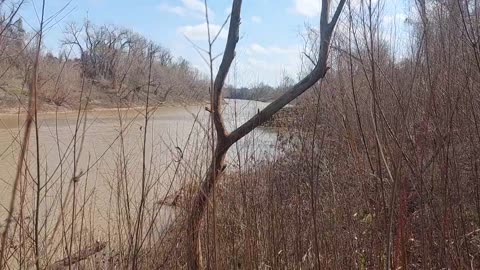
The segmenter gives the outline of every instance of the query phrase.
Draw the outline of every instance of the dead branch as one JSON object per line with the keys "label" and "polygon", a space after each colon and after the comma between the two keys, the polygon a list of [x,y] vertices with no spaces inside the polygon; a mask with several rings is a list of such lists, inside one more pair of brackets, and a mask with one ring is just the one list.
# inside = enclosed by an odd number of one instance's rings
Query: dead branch
{"label": "dead branch", "polygon": [[56,262],[47,268],[52,270],[57,269],[62,269],[66,267],[70,266],[87,259],[92,256],[100,252],[107,247],[105,242],[96,242],[94,245],[79,251],[75,255],[74,253],[71,257],[67,257]]}

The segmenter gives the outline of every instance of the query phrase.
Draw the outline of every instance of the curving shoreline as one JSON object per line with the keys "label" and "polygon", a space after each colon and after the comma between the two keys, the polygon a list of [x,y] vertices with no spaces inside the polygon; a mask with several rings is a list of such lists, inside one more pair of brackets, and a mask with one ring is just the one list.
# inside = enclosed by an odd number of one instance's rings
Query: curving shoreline
{"label": "curving shoreline", "polygon": [[[110,107],[106,106],[97,106],[93,105],[88,107],[86,111],[91,112],[127,111],[130,110],[144,110],[145,106],[136,105],[134,106],[114,106]],[[78,113],[78,108],[74,108],[62,106],[51,106],[42,108],[38,111],[39,114],[44,115],[57,114],[55,113],[67,114]],[[166,102],[155,105],[148,106],[151,108],[177,108],[193,106],[204,105],[206,102],[197,101],[195,102],[189,102],[185,103],[175,102]],[[11,107],[9,108],[0,108],[0,116],[14,116],[23,115],[27,113],[27,111],[23,106],[20,111],[18,107],[15,108]]]}

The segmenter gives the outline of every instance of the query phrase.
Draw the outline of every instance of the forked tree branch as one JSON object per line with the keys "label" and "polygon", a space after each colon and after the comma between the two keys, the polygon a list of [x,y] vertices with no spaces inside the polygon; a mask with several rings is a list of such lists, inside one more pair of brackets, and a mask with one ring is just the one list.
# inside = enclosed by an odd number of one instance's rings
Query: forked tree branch
{"label": "forked tree branch", "polygon": [[212,112],[217,134],[219,140],[225,140],[227,135],[221,112],[222,91],[224,84],[232,63],[235,57],[235,52],[236,46],[239,40],[239,27],[241,22],[240,13],[241,9],[242,1],[234,1],[233,3],[228,36],[226,46],[220,66],[216,77],[214,82]]}
{"label": "forked tree branch", "polygon": [[211,111],[217,135],[217,139],[210,166],[208,170],[205,178],[200,184],[199,188],[194,196],[191,206],[191,211],[188,219],[189,227],[189,238],[187,250],[188,262],[188,268],[194,270],[203,268],[199,230],[200,230],[201,221],[210,197],[223,171],[225,155],[230,147],[236,142],[248,134],[257,127],[269,119],[276,113],[324,77],[328,69],[326,65],[327,61],[330,43],[333,31],[346,1],[347,0],[340,0],[339,4],[331,21],[328,23],[330,0],[322,0],[322,6],[320,22],[321,42],[317,61],[315,66],[309,74],[292,87],[288,91],[230,134],[227,133],[221,112],[222,90],[227,76],[235,56],[235,51],[239,38],[240,17],[242,0],[233,0],[228,37],[223,57],[217,75],[213,84],[212,99],[212,106]]}
{"label": "forked tree branch", "polygon": [[317,82],[324,77],[327,71],[327,62],[330,43],[333,31],[343,8],[346,0],[341,0],[330,23],[328,23],[329,4],[330,0],[323,0],[322,4],[320,32],[321,32],[321,43],[317,63],[313,70],[305,77],[296,84],[288,91],[257,114],[248,121],[231,133],[228,137],[228,145],[230,146],[248,134],[254,129],[267,121],[277,112],[303,93]]}

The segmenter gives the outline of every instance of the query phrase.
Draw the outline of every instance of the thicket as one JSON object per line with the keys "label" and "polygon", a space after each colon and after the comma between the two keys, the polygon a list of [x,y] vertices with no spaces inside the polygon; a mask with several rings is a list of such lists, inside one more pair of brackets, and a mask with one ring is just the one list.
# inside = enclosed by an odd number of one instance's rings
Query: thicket
{"label": "thicket", "polygon": [[[212,105],[206,108],[208,123],[201,122],[197,114],[185,144],[164,150],[174,156],[164,168],[148,157],[155,144],[147,140],[152,111],[146,97],[144,113],[139,116],[143,122],[141,147],[133,148],[124,141],[134,121],[119,115],[120,128],[115,146],[115,174],[109,176],[111,211],[107,219],[108,235],[96,242],[94,218],[88,217],[95,206],[86,193],[89,174],[75,170],[81,155],[85,108],[80,107],[71,146],[58,147],[60,163],[48,165],[60,168],[55,178],[68,192],[54,193],[51,214],[32,220],[46,205],[45,201],[35,204],[35,198],[47,198],[55,185],[39,171],[41,161],[33,159],[26,168],[21,165],[31,155],[21,154],[13,195],[17,194],[16,207],[10,216],[11,228],[3,235],[1,268],[7,265],[13,268],[45,267],[194,269],[201,264],[210,269],[480,269],[480,91],[480,2],[473,0],[414,0],[406,21],[396,21],[404,33],[389,31],[384,18],[384,1],[346,1],[331,40],[328,61],[322,57],[322,30],[314,25],[306,29],[304,73],[324,71],[312,84],[287,115],[294,119],[284,122],[269,150],[258,155],[265,147],[259,145],[258,134],[253,128],[268,120],[269,111],[262,111],[246,124],[238,123],[234,113],[235,132],[229,134],[222,125],[221,94],[226,73],[224,69],[210,82]],[[108,45],[102,45],[93,53],[84,53],[79,61],[86,61],[78,80],[105,81],[105,87],[119,93],[136,85],[131,79],[122,81],[123,60],[117,59]],[[147,98],[158,85],[151,82],[160,67],[162,52],[147,42],[140,42],[147,70],[138,84],[145,84]],[[231,42],[227,42],[226,63],[232,62],[240,19],[239,0],[235,0]],[[69,33],[82,33],[88,29],[88,35],[103,37],[116,29],[86,26]],[[42,68],[32,68],[39,80],[30,78],[29,95],[35,97],[35,83],[41,81]],[[21,146],[27,149],[29,128],[35,122],[32,113]],[[306,81],[286,86],[284,94],[296,89]],[[77,42],[86,52],[93,47]],[[226,158],[225,145],[232,148]],[[28,197],[29,208],[22,212]],[[48,237],[56,232],[61,238]],[[114,47],[124,44],[117,40]]]}
{"label": "thicket", "polygon": [[[479,134],[480,70],[479,60],[480,6],[477,1],[449,0],[411,1],[412,9],[406,20],[396,21],[404,33],[390,31],[384,20],[383,1],[364,1],[347,3],[335,34],[326,77],[310,89],[297,103],[293,120],[282,126],[273,154],[262,160],[249,156],[240,156],[228,165],[237,170],[223,176],[214,197],[210,201],[202,229],[202,249],[207,268],[230,269],[476,269],[480,267],[480,221]],[[308,27],[308,43],[305,61],[306,71],[315,65],[320,35],[318,27]],[[188,261],[181,246],[176,249],[177,262]],[[256,151],[255,141],[250,136],[251,149],[244,152]]]}

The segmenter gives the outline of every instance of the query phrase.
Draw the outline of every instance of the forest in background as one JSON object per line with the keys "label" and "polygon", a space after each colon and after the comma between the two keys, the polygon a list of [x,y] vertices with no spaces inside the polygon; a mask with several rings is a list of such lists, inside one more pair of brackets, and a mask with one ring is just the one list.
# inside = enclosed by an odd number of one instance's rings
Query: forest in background
{"label": "forest in background", "polygon": [[[205,77],[184,58],[175,56],[166,48],[128,29],[113,25],[96,25],[85,19],[84,23],[70,22],[59,22],[64,29],[64,37],[58,41],[62,49],[58,55],[51,54],[48,48],[42,48],[40,66],[38,77],[39,110],[54,110],[58,108],[75,109],[82,92],[89,93],[89,102],[91,107],[109,108],[134,106],[144,104],[148,85],[152,90],[152,102],[162,103],[167,101],[176,102],[195,102],[207,100],[208,94]],[[25,108],[27,104],[29,83],[32,77],[35,62],[37,33],[25,31],[21,16],[22,10],[29,1],[0,1],[0,8],[2,12],[0,22],[1,35],[0,46],[0,104],[1,110],[12,111]],[[152,60],[152,77],[150,83],[144,83],[149,70],[150,57]],[[55,23],[51,20],[45,24]]]}
{"label": "forest in background", "polygon": [[[42,48],[41,56],[41,69],[38,75],[40,110],[53,112],[56,108],[75,109],[73,105],[77,104],[82,91],[89,92],[89,103],[91,107],[106,108],[137,106],[145,103],[147,86],[153,89],[152,101],[159,103],[170,102],[174,104],[201,102],[208,100],[208,77],[180,56],[175,56],[166,48],[124,27],[113,25],[96,25],[86,19],[83,23],[73,22],[58,22],[64,29],[64,37],[58,41],[62,49],[57,55],[52,54],[48,48]],[[35,33],[26,31],[21,17],[22,8],[30,3],[26,1],[2,1],[0,7],[3,12],[0,22],[1,36],[0,47],[0,111],[12,112],[26,106],[28,98],[28,84],[31,79],[35,57]],[[236,89],[232,86],[226,97],[253,100],[270,100],[281,91],[280,86],[276,89],[263,83],[253,87]],[[144,82],[149,68],[149,56],[153,54],[152,76],[150,86]]]}

